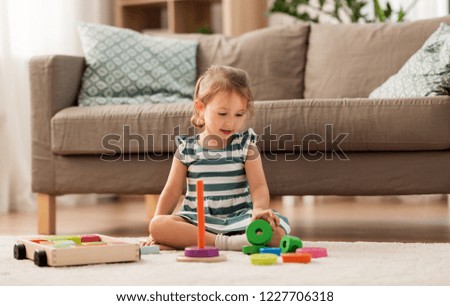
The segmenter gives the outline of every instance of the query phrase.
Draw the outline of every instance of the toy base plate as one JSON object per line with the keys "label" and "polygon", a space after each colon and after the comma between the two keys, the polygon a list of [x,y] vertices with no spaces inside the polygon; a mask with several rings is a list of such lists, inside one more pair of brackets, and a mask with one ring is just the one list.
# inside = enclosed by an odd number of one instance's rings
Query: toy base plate
{"label": "toy base plate", "polygon": [[180,262],[204,262],[208,263],[221,262],[228,260],[227,259],[225,255],[221,255],[213,257],[189,257],[182,255],[181,255],[177,257],[177,261]]}

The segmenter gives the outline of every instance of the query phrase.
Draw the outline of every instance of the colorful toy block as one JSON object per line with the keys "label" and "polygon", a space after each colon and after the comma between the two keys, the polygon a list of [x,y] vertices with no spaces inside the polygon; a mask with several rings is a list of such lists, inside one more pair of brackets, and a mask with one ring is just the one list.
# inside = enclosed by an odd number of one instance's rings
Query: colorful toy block
{"label": "colorful toy block", "polygon": [[101,238],[97,235],[85,235],[81,236],[81,241],[82,243],[87,242],[101,242]]}
{"label": "colorful toy block", "polygon": [[282,251],[282,253],[292,253],[296,251],[296,249],[301,248],[303,244],[301,240],[297,237],[288,235],[284,235],[280,242],[280,247]]}
{"label": "colorful toy block", "polygon": [[160,247],[156,245],[151,245],[149,246],[141,246],[140,249],[141,255],[155,254],[159,254],[160,252]]}
{"label": "colorful toy block", "polygon": [[251,255],[250,256],[250,260],[253,265],[272,265],[276,263],[277,261],[278,256],[273,254],[253,254]]}
{"label": "colorful toy block", "polygon": [[263,246],[270,242],[272,238],[273,233],[272,232],[272,228],[268,222],[264,220],[258,219],[259,220],[255,220],[248,225],[246,229],[246,236],[249,242],[253,245],[258,245]]}
{"label": "colorful toy block", "polygon": [[81,236],[49,236],[45,238],[46,240],[54,242],[56,241],[67,240],[71,240],[76,244],[81,244]]}

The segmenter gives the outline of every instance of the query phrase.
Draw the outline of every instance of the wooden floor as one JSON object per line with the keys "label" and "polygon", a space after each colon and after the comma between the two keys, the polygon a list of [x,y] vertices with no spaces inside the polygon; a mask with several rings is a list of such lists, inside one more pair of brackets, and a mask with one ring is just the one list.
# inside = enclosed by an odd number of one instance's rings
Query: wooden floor
{"label": "wooden floor", "polygon": [[[311,197],[276,197],[272,199],[272,208],[287,216],[292,227],[292,234],[308,241],[379,241],[402,242],[450,242],[450,212],[447,200],[444,196],[367,197]],[[140,196],[124,196],[119,198],[103,200],[98,203],[94,200],[77,206],[57,205],[57,233],[63,235],[70,234],[99,233],[104,235],[138,237],[147,235],[147,228],[148,220],[145,210],[144,198]],[[35,234],[37,226],[36,213],[14,213],[0,215],[0,235],[24,235]]]}

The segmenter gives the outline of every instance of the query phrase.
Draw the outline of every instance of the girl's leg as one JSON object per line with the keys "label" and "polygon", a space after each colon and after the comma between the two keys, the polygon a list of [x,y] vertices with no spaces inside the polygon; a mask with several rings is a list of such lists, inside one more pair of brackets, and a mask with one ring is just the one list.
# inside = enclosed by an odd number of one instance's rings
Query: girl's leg
{"label": "girl's leg", "polygon": [[269,244],[270,247],[279,247],[280,245],[281,240],[284,235],[286,235],[286,233],[282,227],[277,227],[273,233],[273,234],[272,238]]}
{"label": "girl's leg", "polygon": [[[150,234],[156,243],[176,249],[183,249],[186,247],[197,245],[197,226],[187,222],[184,218],[173,215],[161,215],[152,219],[149,226]],[[208,246],[214,246],[216,235],[205,231],[205,244]]]}
{"label": "girl's leg", "polygon": [[[151,222],[149,226],[150,233],[154,243],[174,249],[183,249],[186,247],[197,245],[197,226],[187,222],[184,218],[172,215],[162,215],[154,218]],[[208,246],[215,246],[222,250],[229,250],[240,251],[244,245],[249,245],[245,234],[233,236],[217,235],[206,231],[205,236],[205,244]],[[275,247],[279,247],[281,239],[286,233],[283,228],[277,227],[273,234],[272,240],[270,241],[269,246]]]}

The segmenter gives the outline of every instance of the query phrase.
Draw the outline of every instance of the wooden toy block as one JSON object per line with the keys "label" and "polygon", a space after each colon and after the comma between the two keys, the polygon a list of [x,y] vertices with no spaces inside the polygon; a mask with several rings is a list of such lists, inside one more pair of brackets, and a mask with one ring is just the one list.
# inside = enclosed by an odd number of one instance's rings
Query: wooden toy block
{"label": "wooden toy block", "polygon": [[250,257],[251,263],[255,265],[272,265],[276,263],[277,261],[278,256],[274,254],[251,254]]}
{"label": "wooden toy block", "polygon": [[140,249],[141,255],[155,254],[159,254],[160,252],[160,247],[156,245],[151,245],[149,246],[141,246]]}
{"label": "wooden toy block", "polygon": [[255,220],[248,225],[246,229],[246,236],[249,242],[254,245],[258,245],[263,246],[270,242],[272,238],[273,233],[272,232],[272,228],[268,222],[264,220],[258,219],[259,220]]}
{"label": "wooden toy block", "polygon": [[318,247],[304,247],[296,250],[296,253],[308,253],[312,255],[312,259],[313,258],[327,257],[328,255],[327,249],[326,248]]}
{"label": "wooden toy block", "polygon": [[296,249],[303,247],[301,246],[303,245],[301,240],[298,237],[286,235],[281,239],[280,243],[280,247],[282,251],[282,253],[292,253],[296,251]]}
{"label": "wooden toy block", "polygon": [[82,243],[87,242],[101,242],[101,238],[97,235],[85,235],[81,236],[81,241]]}
{"label": "wooden toy block", "polygon": [[53,241],[53,243],[55,246],[67,246],[76,245],[76,243],[72,240],[57,240]]}
{"label": "wooden toy block", "polygon": [[282,259],[284,263],[307,263],[311,262],[311,258],[312,258],[311,254],[307,253],[284,253],[286,254],[281,254]]}
{"label": "wooden toy block", "polygon": [[[102,244],[89,246],[81,244],[81,235],[80,240],[74,239],[66,239],[73,236],[57,237],[60,239],[54,239],[50,242],[57,243],[49,245],[34,242],[38,240],[51,239],[55,237],[42,237],[30,239],[19,239],[14,246],[14,257],[17,259],[30,259],[34,261],[37,266],[52,266],[56,267],[61,266],[81,265],[103,263],[123,262],[140,261],[140,256],[139,245],[136,243],[128,243],[124,242],[116,245],[117,239],[99,234]],[[76,244],[75,241],[80,241],[80,244]],[[71,241],[69,244],[67,240]]]}
{"label": "wooden toy block", "polygon": [[273,247],[264,247],[260,249],[260,253],[265,254],[274,254],[278,256],[280,256],[281,252],[281,248]]}
{"label": "wooden toy block", "polygon": [[46,240],[54,242],[56,241],[65,240],[71,240],[76,244],[81,244],[81,236],[49,236],[44,238],[46,239]]}
{"label": "wooden toy block", "polygon": [[251,254],[260,253],[260,249],[264,246],[246,245],[248,246],[243,246],[242,250],[244,254],[251,255]]}

